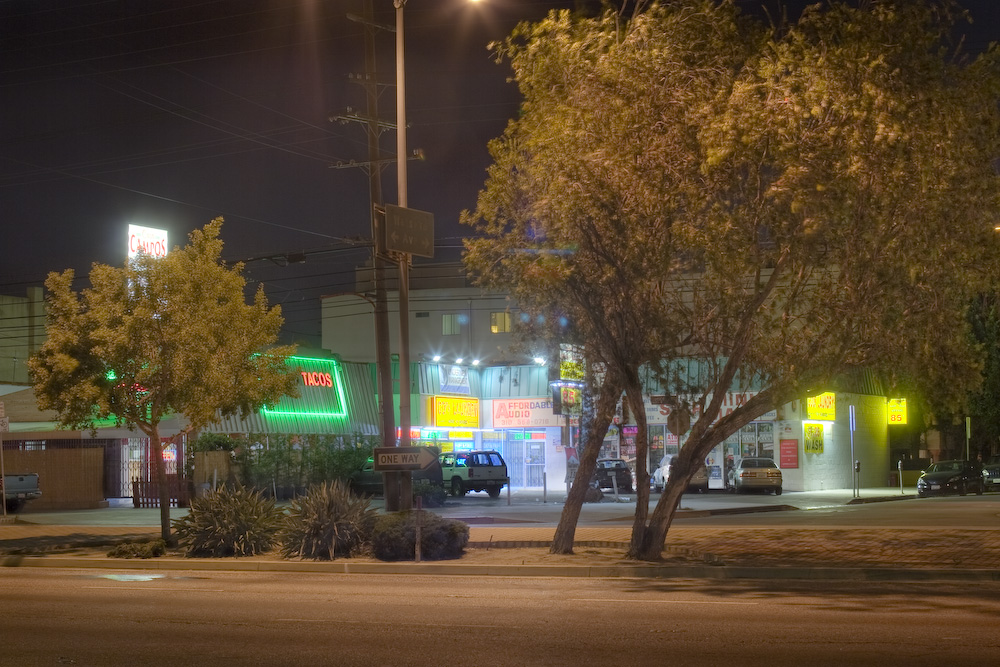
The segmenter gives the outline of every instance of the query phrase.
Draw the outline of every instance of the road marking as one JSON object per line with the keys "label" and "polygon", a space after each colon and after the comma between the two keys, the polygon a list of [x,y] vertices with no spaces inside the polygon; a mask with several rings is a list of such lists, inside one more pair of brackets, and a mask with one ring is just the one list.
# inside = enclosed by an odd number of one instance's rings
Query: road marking
{"label": "road marking", "polygon": [[[337,623],[351,625],[358,625],[371,626],[371,619],[365,619],[361,620],[351,619],[317,618],[279,618],[270,620],[278,622],[295,623]],[[502,625],[498,624],[458,624],[448,623],[447,628],[478,629],[507,629],[515,626],[507,624]],[[441,623],[399,623],[393,622],[392,627],[401,627],[403,626],[421,628],[437,628],[441,627]]]}
{"label": "road marking", "polygon": [[140,590],[149,591],[182,592],[204,592],[219,593],[230,592],[225,589],[204,589],[200,588],[196,589],[187,588],[165,587],[135,586],[129,586],[125,587],[119,586],[88,586],[83,588],[89,590]]}
{"label": "road marking", "polygon": [[606,603],[610,602],[631,603],[639,603],[646,604],[650,603],[669,604],[695,604],[718,605],[758,605],[758,602],[711,601],[683,600],[667,600],[629,599],[597,598],[577,598],[570,600],[574,602],[597,602]]}

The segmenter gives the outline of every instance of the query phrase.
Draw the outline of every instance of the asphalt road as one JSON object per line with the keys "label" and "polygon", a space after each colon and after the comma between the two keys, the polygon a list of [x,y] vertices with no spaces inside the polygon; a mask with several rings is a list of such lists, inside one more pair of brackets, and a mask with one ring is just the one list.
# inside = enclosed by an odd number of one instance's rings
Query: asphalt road
{"label": "asphalt road", "polygon": [[26,568],[7,570],[0,579],[0,603],[5,611],[0,631],[0,663],[24,665],[439,665],[769,665],[993,665],[1000,650],[1000,636],[994,631],[1000,614],[1000,585],[869,584],[864,587],[817,582],[724,582],[412,576],[316,575],[269,573],[140,573]]}

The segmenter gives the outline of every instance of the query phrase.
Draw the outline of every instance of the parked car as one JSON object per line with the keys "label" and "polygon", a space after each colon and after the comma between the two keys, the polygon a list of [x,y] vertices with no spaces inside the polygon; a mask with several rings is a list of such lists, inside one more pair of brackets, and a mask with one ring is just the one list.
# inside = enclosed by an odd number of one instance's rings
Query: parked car
{"label": "parked car", "polygon": [[[355,471],[351,476],[349,482],[350,487],[354,493],[361,495],[372,495],[381,496],[384,490],[382,472],[374,470],[374,459],[370,456],[360,470]],[[415,483],[419,481],[427,481],[438,486],[443,486],[441,465],[436,460],[425,469],[412,471],[412,481]],[[439,452],[437,448],[431,446],[435,459],[437,459]]]}
{"label": "parked car", "polygon": [[3,498],[8,512],[18,512],[27,501],[41,497],[42,493],[39,487],[39,477],[37,473],[9,473],[0,478],[0,489],[2,489]]}
{"label": "parked car", "polygon": [[[708,488],[709,478],[708,470],[706,465],[702,463],[688,482],[687,491],[695,491],[701,493],[707,492]],[[655,492],[660,493],[663,491],[670,477],[671,466],[673,459],[671,459],[662,463],[653,473],[651,480],[652,486]]]}
{"label": "parked car", "polygon": [[600,489],[617,487],[618,492],[633,493],[633,481],[632,472],[627,463],[624,459],[597,459],[593,482]]}
{"label": "parked car", "polygon": [[995,490],[1000,484],[1000,456],[994,456],[987,459],[983,469],[984,485],[991,490]]}
{"label": "parked car", "polygon": [[977,462],[958,460],[950,460],[933,463],[922,473],[917,482],[917,490],[918,496],[923,497],[930,495],[941,495],[955,493],[965,496],[970,490],[981,496],[985,489],[985,484],[982,467]]}
{"label": "parked car", "polygon": [[735,462],[734,466],[729,470],[729,488],[737,493],[752,489],[770,490],[776,495],[780,495],[782,491],[782,473],[773,460],[766,458],[743,458]]}
{"label": "parked car", "polygon": [[510,484],[506,463],[499,452],[492,450],[483,450],[479,451],[447,452],[440,455],[439,459],[444,482],[454,497],[460,497],[471,491],[486,491],[491,498],[498,498],[503,487]]}

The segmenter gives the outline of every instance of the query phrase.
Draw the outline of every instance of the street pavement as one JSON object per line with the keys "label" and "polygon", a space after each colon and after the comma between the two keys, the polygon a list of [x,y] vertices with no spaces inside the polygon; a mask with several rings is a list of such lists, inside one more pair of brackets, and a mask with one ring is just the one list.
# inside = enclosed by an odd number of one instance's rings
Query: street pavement
{"label": "street pavement", "polygon": [[[654,577],[1000,581],[1000,525],[940,529],[824,527],[801,522],[794,526],[693,525],[688,519],[722,515],[838,508],[848,504],[914,500],[915,493],[891,488],[786,493],[782,495],[685,494],[668,534],[661,563],[630,562],[623,559],[630,537],[636,496],[608,494],[603,502],[584,504],[577,526],[573,555],[555,560],[548,552],[566,494],[532,489],[514,491],[495,500],[475,493],[432,510],[442,516],[464,521],[470,525],[469,558],[452,561],[393,563],[344,559],[326,563],[265,559],[193,559],[170,557],[147,560],[106,559],[94,551],[122,541],[151,539],[159,536],[159,509],[116,507],[88,510],[29,512],[0,521],[0,566],[31,566],[184,569],[251,569],[256,570],[567,576],[615,576]],[[171,509],[172,520],[186,514],[186,509]],[[608,558],[607,550],[618,550],[622,558]]]}

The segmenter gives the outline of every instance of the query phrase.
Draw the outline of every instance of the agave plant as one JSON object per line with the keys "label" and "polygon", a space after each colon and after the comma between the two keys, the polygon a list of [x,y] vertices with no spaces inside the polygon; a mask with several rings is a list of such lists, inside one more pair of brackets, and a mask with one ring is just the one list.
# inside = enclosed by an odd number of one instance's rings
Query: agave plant
{"label": "agave plant", "polygon": [[376,514],[368,499],[357,497],[351,494],[347,485],[339,481],[312,486],[305,495],[294,499],[283,527],[278,536],[283,556],[324,560],[331,560],[338,556],[349,556],[361,549],[369,540]]}
{"label": "agave plant", "polygon": [[173,522],[179,545],[185,548],[188,556],[250,556],[265,552],[271,549],[283,518],[283,511],[277,508],[273,499],[264,496],[258,491],[241,486],[224,486],[206,496],[192,500],[189,514]]}

